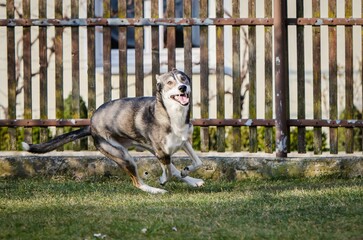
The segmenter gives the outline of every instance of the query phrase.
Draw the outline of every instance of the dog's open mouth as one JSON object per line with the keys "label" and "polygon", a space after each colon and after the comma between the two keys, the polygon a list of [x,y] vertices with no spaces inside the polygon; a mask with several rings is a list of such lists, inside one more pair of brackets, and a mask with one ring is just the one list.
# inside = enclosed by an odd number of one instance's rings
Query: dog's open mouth
{"label": "dog's open mouth", "polygon": [[171,98],[176,101],[180,103],[181,105],[185,106],[189,104],[189,95],[187,94],[180,94],[176,95],[172,95]]}

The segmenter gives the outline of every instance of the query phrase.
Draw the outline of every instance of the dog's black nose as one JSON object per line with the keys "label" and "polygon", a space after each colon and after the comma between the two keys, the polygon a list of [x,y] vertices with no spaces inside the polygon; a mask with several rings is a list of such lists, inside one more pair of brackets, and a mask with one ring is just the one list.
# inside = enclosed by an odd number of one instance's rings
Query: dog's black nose
{"label": "dog's black nose", "polygon": [[180,85],[178,88],[179,91],[183,93],[186,92],[187,88],[187,86],[185,85]]}

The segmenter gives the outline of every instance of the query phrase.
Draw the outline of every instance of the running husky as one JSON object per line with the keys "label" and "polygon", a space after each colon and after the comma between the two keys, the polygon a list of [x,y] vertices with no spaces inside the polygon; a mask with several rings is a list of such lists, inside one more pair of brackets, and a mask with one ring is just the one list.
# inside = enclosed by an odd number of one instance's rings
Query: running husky
{"label": "running husky", "polygon": [[[138,174],[137,167],[133,158],[128,151],[128,147],[138,147],[148,150],[156,156],[160,162],[163,170],[160,180],[160,184],[163,185],[173,176],[193,186],[198,187],[204,184],[203,180],[190,177],[187,175],[202,166],[202,162],[194,151],[189,141],[193,128],[189,118],[190,106],[190,97],[191,89],[189,77],[181,71],[175,69],[157,77],[157,88],[155,97],[145,97],[127,98],[115,100],[106,103],[101,106],[94,112],[90,126],[58,136],[48,142],[34,145],[23,142],[23,149],[33,153],[45,153],[53,150],[67,143],[86,136],[92,135],[95,145],[100,152],[117,163],[121,167],[130,175],[134,186],[144,191],[155,194],[168,192],[166,190],[149,186],[142,181]],[[186,167],[181,171],[177,170],[171,161],[171,155],[180,149],[181,148],[189,155],[192,160],[192,165]]]}

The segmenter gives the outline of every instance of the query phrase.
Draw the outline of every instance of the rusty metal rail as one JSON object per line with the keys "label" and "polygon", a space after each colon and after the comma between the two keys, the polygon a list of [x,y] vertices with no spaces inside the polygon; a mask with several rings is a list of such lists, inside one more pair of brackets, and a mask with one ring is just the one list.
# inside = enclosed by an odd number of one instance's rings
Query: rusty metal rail
{"label": "rusty metal rail", "polygon": [[0,19],[0,26],[6,26],[10,27],[21,26],[70,26],[74,27],[83,26],[150,26],[216,26],[230,25],[234,26],[247,25],[273,25],[273,18],[87,18],[79,19],[81,18],[73,19],[23,19]]}
{"label": "rusty metal rail", "polygon": [[[0,19],[0,26],[14,27],[19,26],[61,26],[65,27],[94,26],[115,26],[113,27],[122,26],[222,26],[229,25],[234,26],[247,25],[251,26],[256,25],[270,26],[274,25],[274,18],[93,18],[61,19],[30,19],[22,18],[20,19]],[[321,26],[321,25],[336,26],[340,25],[345,26],[363,26],[363,18],[286,18],[286,25],[296,25],[300,26],[304,25]]]}
{"label": "rusty metal rail", "polygon": [[345,25],[343,26],[363,25],[363,18],[288,18],[285,22],[289,25],[309,25],[318,26],[325,25],[332,26]]}
{"label": "rusty metal rail", "polygon": [[[0,127],[62,127],[66,126],[79,127],[87,126],[91,123],[89,119],[21,119],[2,119],[0,122]],[[247,126],[249,127],[254,126],[259,126],[266,127],[275,126],[275,119],[191,119],[194,126],[208,127],[211,126],[217,126],[221,127],[226,126],[232,126],[236,127]],[[359,128],[363,127],[363,120],[334,120],[324,119],[320,120],[310,119],[287,119],[287,125],[291,127],[336,127]]]}

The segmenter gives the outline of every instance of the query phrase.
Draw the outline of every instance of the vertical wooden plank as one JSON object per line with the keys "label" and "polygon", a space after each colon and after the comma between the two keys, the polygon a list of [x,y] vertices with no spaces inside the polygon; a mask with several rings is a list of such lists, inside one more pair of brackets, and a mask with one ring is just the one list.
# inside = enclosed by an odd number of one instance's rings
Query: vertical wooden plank
{"label": "vertical wooden plank", "polygon": [[[157,80],[156,79],[156,75],[160,74],[160,62],[159,37],[159,26],[153,26],[151,27],[152,35],[152,83],[153,95],[155,95],[156,89],[156,84]],[[152,0],[152,4],[151,15],[152,18],[159,18],[159,13],[158,15],[159,9],[158,0]]]}
{"label": "vertical wooden plank", "polygon": [[[273,71],[272,73],[273,68],[272,61],[272,26],[264,26],[265,34],[265,119],[273,119],[273,96],[272,77]],[[264,149],[266,153],[273,153],[273,127],[266,127],[265,130],[265,149]],[[265,18],[272,18],[272,0],[265,0]]]}
{"label": "vertical wooden plank", "polygon": [[[140,27],[135,27],[135,63],[136,61],[135,72],[136,76],[135,77],[136,96],[143,96],[144,94],[144,71],[143,67],[144,63],[144,57],[143,53],[144,43],[144,30],[142,26],[138,26]],[[143,1],[135,1],[135,18],[143,18],[144,14],[143,13]]]}
{"label": "vertical wooden plank", "polygon": [[[188,75],[191,80],[191,82],[193,82],[192,75],[192,27],[190,26],[187,26],[183,27],[183,32],[184,52],[184,72]],[[192,16],[192,1],[190,0],[184,0],[184,6],[183,4],[184,9],[184,13],[183,14],[184,18],[191,18]],[[192,105],[193,107],[193,100],[192,102],[193,97],[191,93],[190,100],[191,98],[190,105],[190,110],[189,108],[190,114],[190,118],[194,117],[193,116]]]}
{"label": "vertical wooden plank", "polygon": [[[31,78],[32,80],[31,71],[31,27],[24,26],[23,29],[23,65],[24,87],[24,119],[32,119],[32,85]],[[30,19],[30,0],[23,0],[23,18]],[[25,142],[30,143],[32,142],[32,129],[27,126],[24,130],[24,138]]]}
{"label": "vertical wooden plank", "polygon": [[[320,38],[321,40],[320,31],[320,26],[314,26],[313,29],[313,100],[314,104],[313,109],[313,113],[314,119],[321,119],[322,115],[321,106],[321,45]],[[314,154],[322,154],[322,131],[321,127],[314,127]],[[320,17],[320,0],[313,0],[312,4],[313,12],[313,17]]]}
{"label": "vertical wooden plank", "polygon": [[[200,71],[201,93],[201,118],[209,118],[209,113],[208,109],[209,105],[209,95],[208,91],[209,87],[209,79],[208,56],[208,26],[200,26]],[[201,151],[205,152],[209,151],[209,131],[208,127],[202,127],[200,131],[201,135]],[[200,0],[200,18],[208,18],[208,0]]]}
{"label": "vertical wooden plank", "polygon": [[[218,54],[216,61],[217,64],[216,69],[217,93],[217,119],[225,119],[225,103],[224,98],[225,96],[224,91],[225,88],[224,79],[224,28],[223,26],[216,26],[216,51]],[[225,152],[225,127],[217,127],[217,152]],[[217,1],[216,6],[216,18],[224,18],[224,10],[223,1]]]}
{"label": "vertical wooden plank", "polygon": [[[192,27],[190,26],[185,26],[184,28],[183,26],[184,50],[184,71],[191,79],[192,77]],[[190,0],[184,0],[184,18],[191,18],[192,16],[192,1]]]}
{"label": "vertical wooden plank", "polygon": [[[39,29],[39,71],[40,89],[39,93],[40,97],[40,119],[48,119],[48,107],[47,103],[48,101],[47,94],[48,94],[47,87],[48,89],[47,70],[48,66],[47,59],[47,27],[41,26]],[[39,0],[39,18],[44,20],[47,16],[46,8],[46,0]],[[47,127],[40,127],[40,142],[45,142],[48,140]]]}
{"label": "vertical wooden plank", "polygon": [[[111,84],[111,28],[107,26],[103,26],[103,73],[104,81],[103,79],[104,95],[104,102],[110,101],[111,99],[111,93],[112,89]],[[103,1],[103,17],[106,18],[110,18],[111,16],[111,12],[110,1]]]}
{"label": "vertical wooden plank", "polygon": [[[87,50],[88,60],[87,64],[88,68],[87,67],[88,83],[88,118],[91,118],[96,108],[96,81],[95,58],[95,27],[88,27],[87,30]],[[88,0],[87,3],[87,14],[88,18],[90,18],[94,17],[95,13],[94,14],[95,5],[94,0]],[[93,143],[93,139],[90,137],[88,137],[88,150],[95,150],[95,147]]]}
{"label": "vertical wooden plank", "polygon": [[[249,119],[256,119],[256,109],[257,105],[256,100],[256,26],[251,25],[248,27],[249,49],[249,59],[248,63],[249,77]],[[249,152],[257,152],[258,143],[257,138],[257,127],[253,126],[249,127]],[[256,18],[256,4],[255,0],[248,0],[248,14],[249,18]]]}
{"label": "vertical wooden plank", "polygon": [[[175,56],[175,49],[176,45],[175,38],[175,27],[167,27],[167,39],[168,59],[168,71],[169,71],[176,67]],[[170,18],[174,18],[175,16],[175,1],[167,1],[166,17]]]}
{"label": "vertical wooden plank", "polygon": [[[79,26],[72,26],[71,29],[72,59],[71,57],[72,65],[72,119],[76,119],[80,118],[80,77],[79,70],[80,72],[79,61]],[[79,2],[79,0],[71,1],[71,18],[76,19],[79,17]],[[73,150],[80,151],[80,139],[72,143]]]}
{"label": "vertical wooden plank", "polygon": [[[232,58],[233,78],[233,119],[241,119],[241,74],[240,51],[240,34],[241,26],[232,26],[232,49],[233,54]],[[233,127],[233,140],[232,149],[235,153],[241,151],[241,127]],[[232,4],[233,11],[232,15],[235,19],[240,17],[240,0],[235,0]]]}
{"label": "vertical wooden plank", "polygon": [[[353,119],[353,35],[352,26],[345,26],[345,118],[349,120],[349,119]],[[346,153],[354,153],[354,128],[346,128],[345,135],[346,139],[345,144],[346,142]],[[352,18],[352,0],[346,0],[345,11],[345,18]]]}
{"label": "vertical wooden plank", "polygon": [[[291,118],[290,117],[290,91],[289,70],[289,53],[288,42],[289,44],[288,35],[288,25],[285,19],[285,21],[283,25],[284,27],[285,36],[286,46],[283,52],[286,63],[285,70],[284,69],[286,78],[285,87],[286,88],[285,93],[285,106],[286,104],[285,111],[286,111],[285,115],[286,120]],[[287,135],[286,144],[287,152],[290,152],[290,126],[289,126],[286,121],[286,137]],[[287,10],[289,1],[285,1],[284,6],[284,12],[285,18],[286,20],[287,16]]]}
{"label": "vertical wooden plank", "polygon": [[[56,119],[64,119],[64,104],[63,93],[64,95],[63,88],[63,33],[64,27],[58,26],[55,29],[55,47],[54,45],[55,51],[55,71],[56,93]],[[59,19],[63,19],[63,0],[56,0],[55,5],[55,18]],[[64,127],[56,127],[56,135],[60,135],[64,133]],[[58,150],[64,150],[63,146],[58,148]]]}
{"label": "vertical wooden plank", "polygon": [[[337,41],[336,26],[329,26],[328,30],[329,34],[329,117],[332,121],[338,119],[338,113],[337,104],[338,104],[337,97],[338,99],[337,92]],[[334,154],[338,154],[338,128],[330,128],[330,153]],[[336,18],[336,0],[330,0],[328,7],[328,18]]]}
{"label": "vertical wooden plank", "polygon": [[[119,27],[119,38],[118,36],[119,51],[119,98],[123,98],[127,96],[127,36],[128,38],[127,31],[127,27]],[[127,1],[122,0],[118,0],[118,17],[121,18],[126,18],[127,16]]]}
{"label": "vertical wooden plank", "polygon": [[[297,115],[298,119],[305,119],[306,116],[305,111],[305,60],[304,62],[305,56],[304,31],[304,26],[297,26],[297,40],[296,38],[297,44],[297,82],[298,102],[298,111]],[[298,138],[297,149],[298,153],[306,153],[306,140],[305,142],[306,128],[304,127],[298,127]],[[296,15],[299,19],[304,17],[304,1],[296,1]]]}
{"label": "vertical wooden plank", "polygon": [[[7,30],[7,43],[8,59],[7,63],[8,71],[8,119],[16,119],[16,69],[15,46],[15,31],[14,27],[9,27],[8,25]],[[16,150],[16,128],[8,128],[8,132],[10,137],[9,150]],[[14,2],[15,1],[11,0],[7,2],[7,18],[11,19],[15,18],[14,10]]]}

